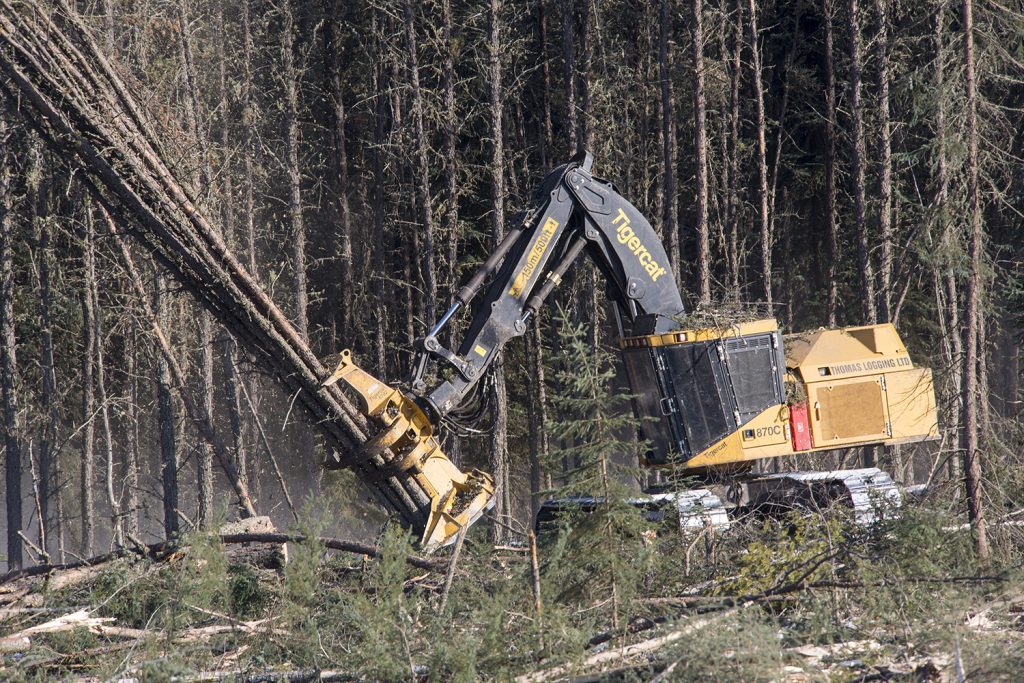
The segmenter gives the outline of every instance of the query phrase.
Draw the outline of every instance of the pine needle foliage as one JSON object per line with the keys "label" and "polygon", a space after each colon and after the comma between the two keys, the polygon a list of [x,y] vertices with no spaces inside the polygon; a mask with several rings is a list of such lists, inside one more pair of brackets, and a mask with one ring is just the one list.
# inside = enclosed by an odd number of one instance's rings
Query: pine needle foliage
{"label": "pine needle foliage", "polygon": [[616,388],[613,357],[607,350],[593,347],[587,340],[585,326],[571,321],[564,309],[557,316],[562,346],[556,355],[558,393],[552,398],[562,417],[551,426],[556,446],[551,456],[571,465],[561,486],[554,492],[557,498],[576,502],[559,518],[558,533],[546,549],[546,589],[550,600],[560,603],[572,600],[601,606],[595,612],[607,615],[616,627],[639,584],[647,557],[643,532],[648,528],[637,507],[630,502],[637,497],[637,457],[643,446],[635,438],[638,423],[630,408],[628,395]]}

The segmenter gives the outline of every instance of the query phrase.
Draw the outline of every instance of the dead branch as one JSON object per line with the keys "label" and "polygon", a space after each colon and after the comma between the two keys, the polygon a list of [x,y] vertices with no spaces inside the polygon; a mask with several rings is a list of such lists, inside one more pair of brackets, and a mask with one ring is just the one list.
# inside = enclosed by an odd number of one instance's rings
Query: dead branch
{"label": "dead branch", "polygon": [[732,610],[711,618],[690,620],[680,628],[663,635],[634,644],[608,650],[588,657],[578,664],[566,664],[540,671],[522,675],[515,679],[516,683],[540,683],[554,679],[560,678],[573,671],[593,668],[655,651],[677,641],[699,629],[702,629],[736,610]]}

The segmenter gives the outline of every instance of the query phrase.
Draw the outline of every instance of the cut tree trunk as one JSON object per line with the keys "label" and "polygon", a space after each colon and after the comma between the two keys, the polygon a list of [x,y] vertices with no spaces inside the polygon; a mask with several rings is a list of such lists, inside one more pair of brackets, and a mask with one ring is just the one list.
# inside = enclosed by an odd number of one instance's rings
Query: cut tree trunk
{"label": "cut tree trunk", "polygon": [[[236,257],[163,160],[160,143],[123,81],[94,43],[77,13],[63,1],[0,0],[0,86],[60,155],[82,167],[81,179],[118,222],[160,259],[187,291],[199,299],[255,358],[255,362],[275,375],[284,392],[295,397],[332,452],[348,453],[366,441],[368,422],[337,386],[322,388],[319,383],[330,373],[313,354],[303,336],[287,319]],[[422,531],[430,512],[429,497],[411,472],[385,473],[385,455],[375,455],[355,463],[354,468],[381,502],[397,512],[404,523]],[[326,466],[335,466],[342,460],[331,457]]]}

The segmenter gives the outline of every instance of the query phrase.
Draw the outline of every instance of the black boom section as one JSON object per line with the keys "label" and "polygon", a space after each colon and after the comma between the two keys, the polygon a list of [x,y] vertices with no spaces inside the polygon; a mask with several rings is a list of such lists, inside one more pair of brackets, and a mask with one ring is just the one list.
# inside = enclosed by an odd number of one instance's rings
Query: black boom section
{"label": "black boom section", "polygon": [[585,168],[575,168],[566,175],[566,183],[584,210],[585,236],[588,241],[588,253],[612,287],[613,298],[626,306],[633,325],[632,334],[639,335],[666,332],[679,327],[674,319],[683,313],[684,307],[667,255],[660,239],[645,217],[609,183],[594,177]]}
{"label": "black boom section", "polygon": [[[523,220],[509,232],[471,279],[458,292],[450,309],[418,344],[411,385],[427,408],[437,416],[445,416],[462,407],[505,344],[513,337],[525,333],[527,320],[540,308],[566,272],[585,250],[608,281],[609,293],[636,334],[673,330],[675,318],[684,310],[666,252],[647,220],[608,183],[591,175],[592,156],[581,152],[566,164],[547,174]],[[469,326],[456,353],[440,344],[436,335],[461,306],[467,305],[476,300]],[[442,371],[439,384],[428,393],[424,376],[426,364],[429,358],[439,361]],[[480,300],[475,297],[489,277],[491,281]]]}

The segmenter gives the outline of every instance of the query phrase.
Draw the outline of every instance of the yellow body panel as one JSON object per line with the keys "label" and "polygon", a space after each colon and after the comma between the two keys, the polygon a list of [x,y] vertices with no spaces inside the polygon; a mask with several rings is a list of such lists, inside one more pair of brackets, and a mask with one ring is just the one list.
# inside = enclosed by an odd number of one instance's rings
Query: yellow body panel
{"label": "yellow body panel", "polygon": [[[683,464],[686,469],[700,469],[767,458],[877,444],[890,445],[938,438],[935,392],[930,369],[915,368],[895,328],[890,323],[853,328],[815,331],[787,336],[784,341],[789,379],[801,385],[806,401],[813,447],[799,451],[793,448],[788,405],[782,404],[769,408]],[[726,338],[776,330],[774,319],[734,325],[720,329],[682,330],[662,335],[628,338],[621,343],[624,348],[677,344]]]}

